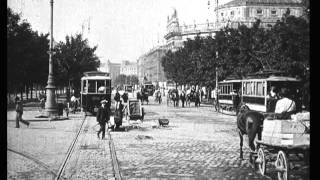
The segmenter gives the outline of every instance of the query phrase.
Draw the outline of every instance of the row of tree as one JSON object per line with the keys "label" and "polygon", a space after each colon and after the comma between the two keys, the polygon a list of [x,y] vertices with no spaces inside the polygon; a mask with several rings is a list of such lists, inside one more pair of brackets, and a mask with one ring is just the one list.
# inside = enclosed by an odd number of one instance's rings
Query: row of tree
{"label": "row of tree", "polygon": [[162,59],[162,64],[167,78],[181,85],[190,84],[211,87],[215,87],[215,69],[218,68],[218,79],[222,80],[229,76],[233,75],[242,77],[250,73],[262,70],[278,70],[287,72],[289,75],[301,78],[308,84],[309,80],[310,39],[309,32],[309,23],[305,18],[290,16],[288,11],[276,24],[268,28],[262,28],[258,19],[251,28],[244,25],[239,25],[237,29],[227,27],[217,32],[214,38],[210,37],[201,37],[197,36],[194,40],[189,39],[185,42],[183,47],[174,52],[168,51]]}
{"label": "row of tree", "polygon": [[[9,8],[7,8],[7,79],[7,93],[21,93],[26,92],[28,99],[28,91],[36,87],[33,86],[44,88],[47,84],[49,64],[49,57],[48,53],[49,47],[49,34],[40,34],[36,31],[32,30],[30,25],[26,20],[22,20],[19,14],[15,13]],[[65,42],[60,42],[54,47],[55,55],[53,56],[55,83],[56,87],[61,87],[72,86],[77,94],[80,88],[80,79],[85,71],[96,71],[100,64],[100,60],[95,54],[97,47],[90,47],[87,39],[83,39],[82,34],[77,34],[73,36],[66,36]]]}
{"label": "row of tree", "polygon": [[118,75],[115,79],[114,84],[115,87],[120,87],[118,88],[122,89],[124,84],[137,85],[139,84],[139,80],[137,76],[135,75],[127,75],[122,74]]}

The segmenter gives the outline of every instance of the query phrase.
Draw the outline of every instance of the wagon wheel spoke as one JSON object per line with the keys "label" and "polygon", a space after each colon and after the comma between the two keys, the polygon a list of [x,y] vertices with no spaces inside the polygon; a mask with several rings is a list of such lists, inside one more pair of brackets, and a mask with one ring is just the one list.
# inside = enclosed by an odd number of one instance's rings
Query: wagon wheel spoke
{"label": "wagon wheel spoke", "polygon": [[257,163],[261,174],[264,175],[265,175],[266,171],[266,161],[265,154],[262,148],[259,148],[258,153],[258,157],[256,161],[256,163]]}
{"label": "wagon wheel spoke", "polygon": [[287,180],[289,175],[289,165],[288,160],[286,155],[283,151],[279,151],[277,157],[276,164],[275,162],[276,170],[277,172],[278,170],[278,179],[281,180]]}

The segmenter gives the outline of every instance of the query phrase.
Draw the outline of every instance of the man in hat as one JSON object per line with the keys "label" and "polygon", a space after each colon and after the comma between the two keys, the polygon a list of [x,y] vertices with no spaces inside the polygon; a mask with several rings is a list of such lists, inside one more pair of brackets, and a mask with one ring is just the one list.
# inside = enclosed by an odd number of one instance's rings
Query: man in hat
{"label": "man in hat", "polygon": [[102,139],[106,138],[105,137],[105,128],[106,124],[110,119],[110,112],[107,106],[107,102],[109,101],[105,100],[102,100],[101,103],[101,107],[99,107],[96,117],[97,118],[97,122],[98,122],[100,126],[100,130],[97,133],[98,138],[100,139],[100,134],[102,131]]}
{"label": "man in hat", "polygon": [[23,106],[22,102],[19,97],[16,97],[15,100],[16,108],[15,106],[16,112],[16,128],[20,128],[19,121],[21,121],[21,122],[29,127],[30,123],[27,121],[22,119],[23,110]]}
{"label": "man in hat", "polygon": [[275,109],[275,113],[282,114],[286,113],[289,117],[290,115],[290,114],[294,113],[296,109],[296,105],[294,101],[290,99],[289,100],[288,89],[286,88],[282,88],[280,94],[280,99],[277,101]]}

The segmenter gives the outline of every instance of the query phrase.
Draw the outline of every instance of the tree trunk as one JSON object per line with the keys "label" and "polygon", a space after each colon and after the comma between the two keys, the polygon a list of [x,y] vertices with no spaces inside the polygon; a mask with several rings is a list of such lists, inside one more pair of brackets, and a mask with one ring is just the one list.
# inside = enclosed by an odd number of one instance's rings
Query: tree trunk
{"label": "tree trunk", "polygon": [[33,83],[31,83],[31,99],[33,99]]}
{"label": "tree trunk", "polygon": [[21,99],[22,102],[23,100],[23,87],[20,91]]}
{"label": "tree trunk", "polygon": [[38,89],[39,85],[36,84],[35,87],[36,91],[35,89],[36,99],[38,99]]}

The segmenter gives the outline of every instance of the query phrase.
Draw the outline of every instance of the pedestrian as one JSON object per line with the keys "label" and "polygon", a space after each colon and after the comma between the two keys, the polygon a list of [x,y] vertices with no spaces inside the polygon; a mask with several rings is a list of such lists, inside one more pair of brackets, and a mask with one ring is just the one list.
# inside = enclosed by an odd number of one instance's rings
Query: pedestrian
{"label": "pedestrian", "polygon": [[184,107],[185,99],[186,101],[186,96],[184,90],[183,90],[180,95],[180,98],[182,103],[182,107]]}
{"label": "pedestrian", "polygon": [[97,122],[98,122],[100,126],[100,130],[97,133],[98,139],[100,139],[100,134],[102,131],[102,139],[106,138],[105,137],[105,130],[106,124],[110,119],[110,113],[109,106],[107,106],[108,101],[106,100],[102,100],[101,103],[101,107],[99,107],[96,117],[97,118]]}
{"label": "pedestrian", "polygon": [[238,111],[240,102],[240,98],[239,91],[235,90],[234,90],[232,94],[233,108],[236,113],[236,115],[238,115]]}
{"label": "pedestrian", "polygon": [[123,111],[124,107],[122,103],[122,101],[119,102],[119,107],[116,111],[115,122],[115,129],[119,129],[122,124],[123,115]]}
{"label": "pedestrian", "polygon": [[268,95],[267,96],[267,112],[271,112],[274,113],[275,111],[275,107],[278,100],[279,99],[278,92],[275,86],[272,86],[270,89],[270,91]]}
{"label": "pedestrian", "polygon": [[128,93],[126,92],[124,92],[122,96],[122,98],[125,104],[126,102],[127,104],[128,98]]}
{"label": "pedestrian", "polygon": [[199,107],[200,105],[200,95],[199,91],[196,91],[195,94],[195,107]]}
{"label": "pedestrian", "polygon": [[65,109],[66,115],[68,118],[69,112],[69,110],[70,106],[68,101],[66,101],[65,104]]}
{"label": "pedestrian", "polygon": [[23,106],[22,102],[18,96],[15,99],[16,108],[15,106],[16,113],[16,128],[20,128],[19,121],[21,121],[21,122],[29,127],[30,123],[30,122],[27,121],[22,119],[23,111]]}
{"label": "pedestrian", "polygon": [[120,99],[120,95],[117,89],[116,92],[114,99],[116,103],[115,107],[116,109],[117,110]]}

